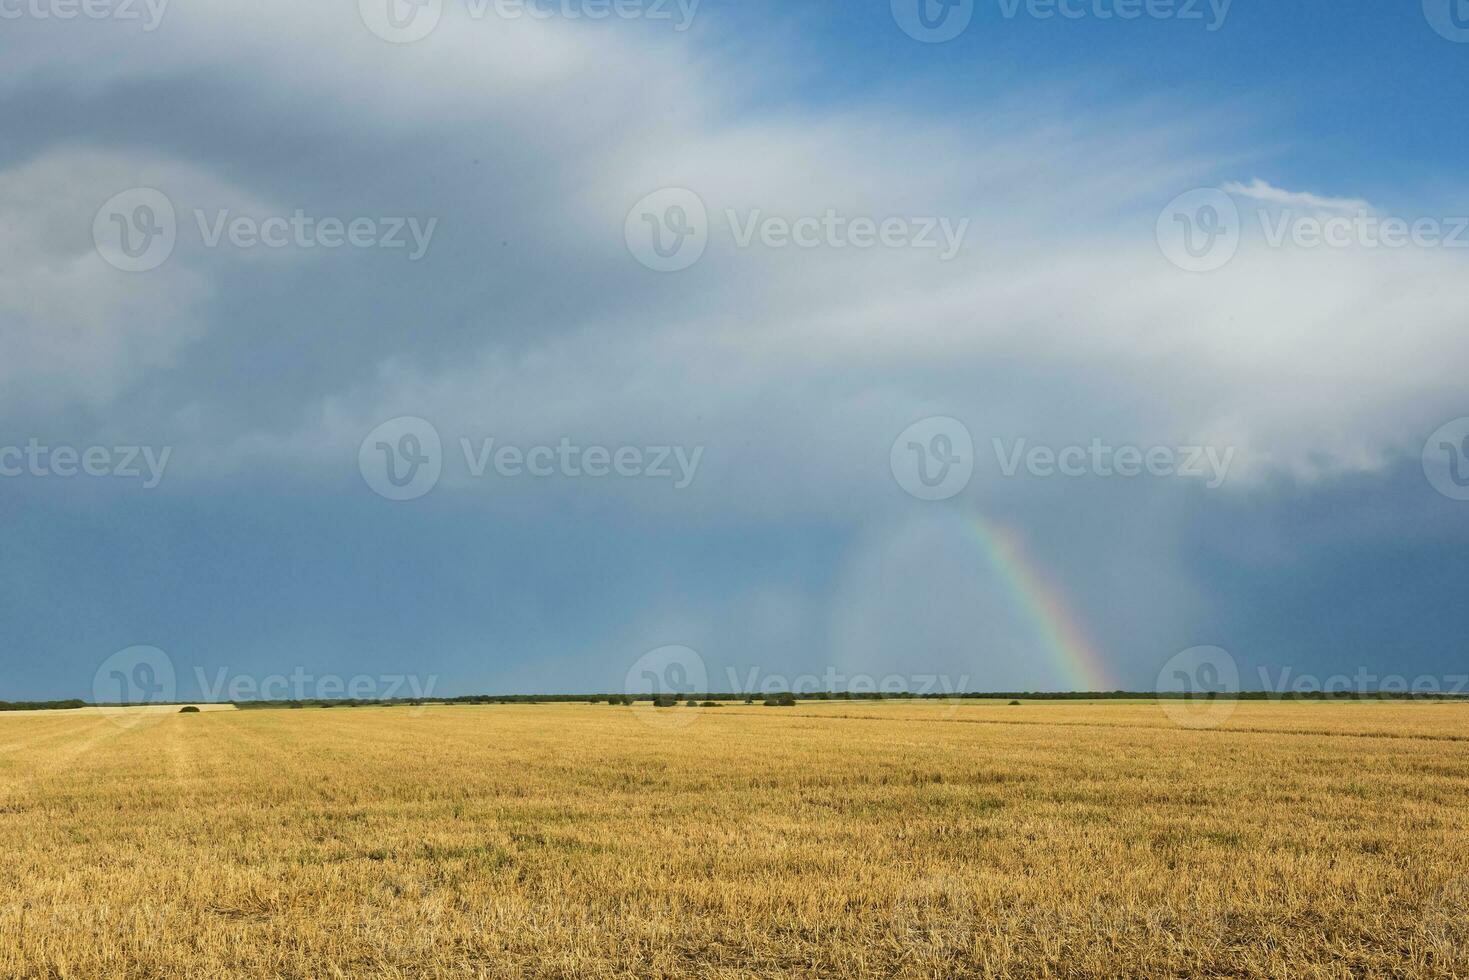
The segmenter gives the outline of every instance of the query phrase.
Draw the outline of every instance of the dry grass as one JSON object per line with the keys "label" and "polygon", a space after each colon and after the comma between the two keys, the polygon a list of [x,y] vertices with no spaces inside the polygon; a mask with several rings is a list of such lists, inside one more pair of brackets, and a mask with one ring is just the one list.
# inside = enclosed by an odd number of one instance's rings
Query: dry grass
{"label": "dry grass", "polygon": [[1242,704],[1219,730],[1184,730],[1156,704],[809,704],[789,708],[667,709],[695,722],[675,730],[644,724],[645,709],[576,705],[300,710],[150,715],[125,728],[97,715],[0,717],[0,977],[943,976],[1469,976],[1469,706],[1414,704]]}

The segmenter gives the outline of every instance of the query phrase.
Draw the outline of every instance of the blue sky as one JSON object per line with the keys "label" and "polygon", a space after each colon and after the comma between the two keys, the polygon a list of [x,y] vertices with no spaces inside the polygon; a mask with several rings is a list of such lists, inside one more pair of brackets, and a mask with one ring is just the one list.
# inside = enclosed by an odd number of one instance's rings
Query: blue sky
{"label": "blue sky", "polygon": [[[1469,46],[1445,4],[1251,4],[1124,21],[1090,0],[1069,20],[981,1],[957,38],[926,44],[903,31],[893,5],[699,4],[681,32],[677,5],[627,0],[624,18],[508,17],[443,0],[425,37],[382,36],[388,2],[154,4],[137,20],[40,17],[52,0],[26,0],[0,20],[0,212],[0,497],[9,518],[0,561],[0,699],[93,696],[108,657],[141,644],[164,650],[182,697],[200,697],[203,676],[432,675],[439,693],[621,690],[649,650],[692,649],[716,689],[734,675],[930,678],[971,689],[1064,689],[1082,684],[1054,627],[973,534],[977,524],[1007,529],[1043,592],[1120,687],[1149,690],[1179,652],[1203,645],[1228,650],[1247,688],[1267,673],[1454,678],[1469,671],[1457,610],[1469,575],[1469,506],[1446,471],[1468,436],[1469,196],[1463,174]],[[955,451],[968,478],[935,500],[908,465]],[[96,454],[97,476],[24,461],[27,445]],[[1160,472],[1118,476],[1116,447],[1166,453]],[[381,467],[391,458],[425,490],[406,500]],[[1105,446],[1069,476],[1045,456]],[[860,223],[892,221],[893,243],[861,245]],[[362,244],[334,244],[324,218],[361,226]],[[678,245],[668,271],[645,235],[655,229]],[[1193,449],[1229,464],[1219,473],[1186,472]],[[1384,220],[1424,232],[1384,247]],[[805,220],[810,246],[788,241]]]}

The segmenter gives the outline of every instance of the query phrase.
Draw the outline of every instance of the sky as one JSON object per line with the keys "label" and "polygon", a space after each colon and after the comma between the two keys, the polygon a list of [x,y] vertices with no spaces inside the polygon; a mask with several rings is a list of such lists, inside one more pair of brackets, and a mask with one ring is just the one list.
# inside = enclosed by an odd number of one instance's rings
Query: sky
{"label": "sky", "polygon": [[1469,579],[1469,113],[1469,2],[1259,4],[1248,0],[875,0],[809,6],[720,0],[329,0],[0,0],[0,508],[0,700],[324,696],[353,681],[363,696],[812,688],[994,691],[1283,689],[1293,684],[1469,690],[1462,598]]}

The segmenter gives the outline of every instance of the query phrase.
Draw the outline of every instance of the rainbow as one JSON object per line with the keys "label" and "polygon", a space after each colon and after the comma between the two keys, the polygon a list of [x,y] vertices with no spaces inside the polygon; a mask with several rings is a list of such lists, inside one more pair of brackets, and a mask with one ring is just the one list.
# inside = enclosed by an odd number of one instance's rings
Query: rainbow
{"label": "rainbow", "polygon": [[1099,692],[1115,690],[1115,686],[1097,650],[1085,636],[1060,591],[1049,584],[1024,549],[1022,540],[1013,532],[981,518],[975,518],[972,523],[988,560],[1005,585],[1016,605],[1031,621],[1065,680],[1074,690]]}

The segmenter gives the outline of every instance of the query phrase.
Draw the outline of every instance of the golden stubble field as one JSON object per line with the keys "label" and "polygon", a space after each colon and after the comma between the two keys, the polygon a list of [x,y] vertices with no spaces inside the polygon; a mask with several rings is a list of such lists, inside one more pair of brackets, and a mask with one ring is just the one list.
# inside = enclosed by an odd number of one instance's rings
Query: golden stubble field
{"label": "golden stubble field", "polygon": [[133,717],[128,728],[93,713],[0,718],[0,977],[19,977],[1190,976],[1270,977],[1467,976],[1469,965],[1469,704],[1242,704],[1217,729],[1185,729],[1155,703],[814,703],[788,708],[663,709],[573,705],[267,710]]}

